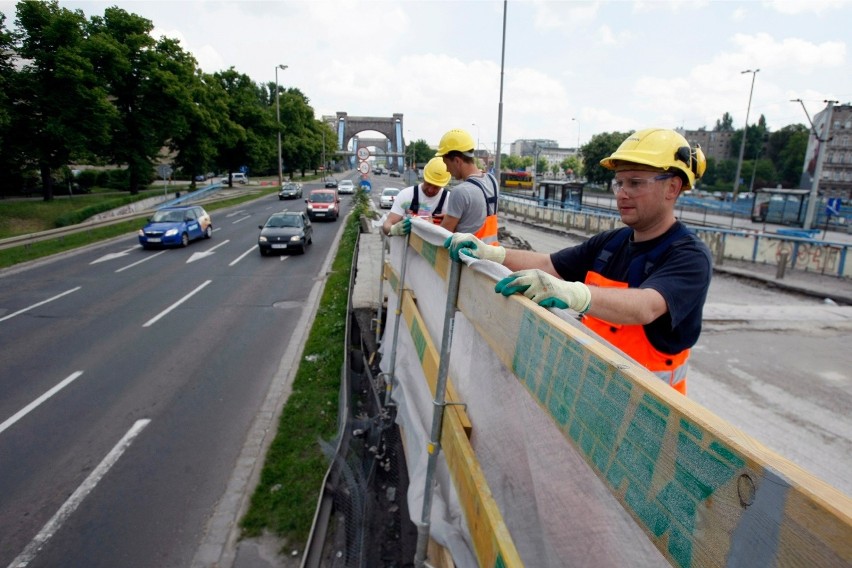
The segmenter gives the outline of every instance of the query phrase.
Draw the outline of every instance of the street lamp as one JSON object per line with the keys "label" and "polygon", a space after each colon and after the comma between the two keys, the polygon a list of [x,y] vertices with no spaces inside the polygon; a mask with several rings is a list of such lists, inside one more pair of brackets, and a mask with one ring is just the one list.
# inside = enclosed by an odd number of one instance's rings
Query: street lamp
{"label": "street lamp", "polygon": [[280,105],[279,101],[280,97],[278,78],[278,69],[286,70],[288,66],[280,64],[275,67],[275,88],[277,132],[278,160],[278,186],[280,190],[283,181],[282,162],[282,155],[280,113]]}
{"label": "street lamp", "polygon": [[[735,177],[732,198],[734,203],[736,203],[743,159],[745,146],[748,122],[756,73],[760,71],[759,69],[742,71],[741,74],[752,73],[752,79],[750,93],[748,102],[747,111],[741,143],[739,153],[738,163]],[[733,225],[733,213],[732,215],[732,227]]]}
{"label": "street lamp", "polygon": [[571,121],[573,121],[577,123],[577,130],[578,128],[577,137],[577,143],[576,150],[578,155],[579,155],[580,143],[580,125],[579,121],[575,118],[571,118]]}
{"label": "street lamp", "polygon": [[474,153],[475,155],[476,149],[477,151],[479,146],[480,130],[477,124],[476,123],[472,123],[472,126],[477,128],[477,143],[476,148]]}

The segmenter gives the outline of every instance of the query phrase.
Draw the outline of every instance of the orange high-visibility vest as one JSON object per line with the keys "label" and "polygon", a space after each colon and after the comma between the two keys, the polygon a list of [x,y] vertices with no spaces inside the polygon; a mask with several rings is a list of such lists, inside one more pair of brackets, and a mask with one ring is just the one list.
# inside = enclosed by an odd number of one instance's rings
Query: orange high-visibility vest
{"label": "orange high-visibility vest", "polygon": [[[581,322],[641,364],[678,391],[685,395],[687,387],[686,377],[690,350],[686,349],[676,354],[666,354],[656,349],[648,339],[642,325],[633,325],[615,324],[588,315],[584,315]],[[588,271],[585,281],[586,285],[615,288],[628,288],[628,283],[609,279],[593,271]]]}
{"label": "orange high-visibility vest", "polygon": [[497,204],[499,191],[496,180],[490,174],[486,174],[485,178],[490,180],[492,187],[493,195],[489,196],[486,191],[483,182],[474,177],[470,177],[465,180],[472,183],[480,189],[486,202],[486,217],[482,226],[473,234],[482,241],[487,244],[498,246],[498,233]]}

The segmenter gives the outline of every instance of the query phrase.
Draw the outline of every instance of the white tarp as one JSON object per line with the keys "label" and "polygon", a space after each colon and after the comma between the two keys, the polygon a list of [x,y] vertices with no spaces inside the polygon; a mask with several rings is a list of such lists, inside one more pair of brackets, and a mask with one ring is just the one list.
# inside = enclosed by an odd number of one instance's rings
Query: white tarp
{"label": "white tarp", "polygon": [[[456,312],[449,374],[473,424],[471,444],[524,564],[530,567],[617,567],[670,566],[666,560],[555,426],[549,415],[538,406],[518,379],[501,362],[461,312]],[[433,408],[431,395],[404,320],[399,327],[395,366],[394,399],[399,406],[397,420],[405,433],[410,484],[408,503],[414,522],[420,523],[427,459],[425,447],[429,440]],[[477,566],[463,514],[451,484],[445,461],[440,458],[431,519],[431,537],[449,549],[458,567]],[[440,349],[446,298],[446,284],[427,262],[411,248],[407,255],[404,287],[413,289],[419,309],[436,349]],[[388,372],[398,296],[388,289],[388,313],[382,345],[381,371]],[[441,228],[416,219],[413,231],[427,241],[440,247],[450,234]],[[401,274],[404,238],[393,237],[388,258],[397,273]],[[475,261],[469,268],[481,270],[499,278],[509,273],[504,267],[485,261]],[[579,325],[569,312],[552,310],[574,325]],[[491,287],[482,291],[483,295],[494,293]]]}

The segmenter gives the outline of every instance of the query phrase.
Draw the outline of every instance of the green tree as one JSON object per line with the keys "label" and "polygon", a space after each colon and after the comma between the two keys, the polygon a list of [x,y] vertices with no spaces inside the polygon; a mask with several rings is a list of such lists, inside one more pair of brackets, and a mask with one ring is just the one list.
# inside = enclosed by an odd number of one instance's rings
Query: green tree
{"label": "green tree", "polygon": [[[752,125],[747,128],[746,142],[743,154],[743,160],[753,158],[761,152],[768,134],[765,116],[761,115],[757,123]],[[738,159],[743,134],[743,130],[739,129],[734,132],[731,138],[730,153],[730,157]]]}
{"label": "green tree", "polygon": [[0,195],[4,194],[6,185],[12,183],[20,176],[16,175],[18,167],[17,153],[15,149],[15,137],[9,136],[12,119],[14,112],[12,103],[13,99],[12,92],[16,87],[15,82],[17,75],[12,62],[13,46],[14,39],[12,34],[6,27],[6,16],[0,12],[0,169],[8,174],[0,178]]}
{"label": "green tree", "polygon": [[795,124],[783,127],[778,131],[770,134],[767,146],[767,157],[774,163],[777,173],[777,180],[784,188],[793,188],[798,187],[800,183],[809,134],[808,128],[802,124]]}
{"label": "green tree", "polygon": [[185,86],[190,99],[181,107],[180,120],[182,126],[173,133],[168,145],[174,156],[174,165],[190,177],[192,187],[195,187],[195,176],[206,173],[215,168],[217,134],[220,126],[220,119],[227,114],[226,97],[220,86],[211,75],[207,75],[196,69],[189,77]]}
{"label": "green tree", "polygon": [[280,101],[282,128],[282,153],[286,172],[292,172],[298,169],[304,176],[306,169],[317,167],[321,157],[321,133],[316,127],[315,111],[310,105],[307,97],[298,88],[290,88],[282,93]]}
{"label": "green tree", "polygon": [[744,162],[742,169],[742,175],[749,190],[756,188],[767,187],[772,187],[776,184],[777,174],[775,166],[771,160],[764,158],[765,159],[752,160],[748,162]]}
{"label": "green tree", "polygon": [[523,160],[520,156],[512,155],[507,155],[503,154],[501,161],[501,165],[502,169],[510,171],[520,170],[525,167]]}
{"label": "green tree", "polygon": [[66,167],[75,152],[87,152],[90,147],[105,148],[109,137],[109,122],[115,115],[114,107],[109,103],[106,92],[87,54],[86,21],[82,12],[61,8],[56,1],[47,2],[25,0],[17,4],[17,21],[20,36],[19,55],[25,63],[15,80],[14,99],[15,111],[10,127],[17,133],[18,143],[27,162],[38,169],[42,188],[43,200],[53,200],[53,174],[55,170]]}
{"label": "green tree", "polygon": [[720,120],[717,120],[713,130],[719,132],[734,132],[733,121],[733,117],[727,112],[725,112]]}
{"label": "green tree", "polygon": [[410,163],[412,152],[413,150],[415,163],[418,168],[422,168],[430,160],[435,156],[435,150],[431,148],[426,140],[422,139],[418,139],[407,146],[405,152],[407,157],[406,160]]}
{"label": "green tree", "polygon": [[[582,175],[582,168],[581,163],[578,157],[574,156],[569,156],[562,160],[560,164],[561,169],[568,175],[572,175],[579,177]],[[571,173],[569,174],[569,169]]]}
{"label": "green tree", "polygon": [[151,21],[116,7],[106,8],[103,16],[92,17],[90,23],[91,38],[96,43],[93,51],[98,73],[109,87],[109,94],[119,116],[112,123],[112,143],[108,154],[113,163],[127,166],[129,191],[137,195],[141,186],[146,185],[153,179],[153,163],[166,144],[176,133],[178,137],[189,128],[184,118],[186,107],[192,100],[187,82],[191,80],[192,58],[183,53],[175,40],[164,38],[157,41],[150,35],[153,28]]}
{"label": "green tree", "polygon": [[585,167],[585,174],[588,181],[592,183],[609,184],[614,176],[613,172],[600,166],[599,162],[613,153],[628,136],[631,133],[615,132],[603,133],[594,135],[581,149],[581,154]]}
{"label": "green tree", "polygon": [[[225,71],[214,74],[215,79],[226,94],[227,114],[221,118],[218,138],[216,142],[217,154],[216,162],[218,169],[222,169],[230,173],[238,171],[243,167],[263,169],[273,165],[276,172],[277,142],[274,114],[274,103],[269,104],[270,98],[266,90],[253,83],[247,75],[238,73],[233,67]],[[285,139],[282,134],[282,148]]]}

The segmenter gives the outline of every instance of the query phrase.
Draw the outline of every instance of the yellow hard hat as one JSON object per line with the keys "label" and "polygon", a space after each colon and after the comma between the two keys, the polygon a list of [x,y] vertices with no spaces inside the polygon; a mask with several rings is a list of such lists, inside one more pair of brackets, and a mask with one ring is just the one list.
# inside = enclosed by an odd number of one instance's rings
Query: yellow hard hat
{"label": "yellow hard hat", "polygon": [[700,147],[691,148],[687,140],[681,135],[673,130],[667,129],[652,128],[635,132],[626,139],[612,155],[600,161],[602,167],[612,170],[627,168],[632,164],[644,165],[665,170],[675,169],[683,175],[679,176],[684,180],[684,190],[694,187],[695,183],[703,174],[706,168],[706,159]]}
{"label": "yellow hard hat", "polygon": [[463,129],[453,129],[444,134],[440,141],[436,156],[441,157],[452,151],[457,151],[469,157],[474,157],[475,144],[471,135]]}
{"label": "yellow hard hat", "polygon": [[434,157],[424,166],[423,174],[425,181],[434,186],[439,187],[444,187],[449,183],[451,176],[446,167],[441,157]]}

